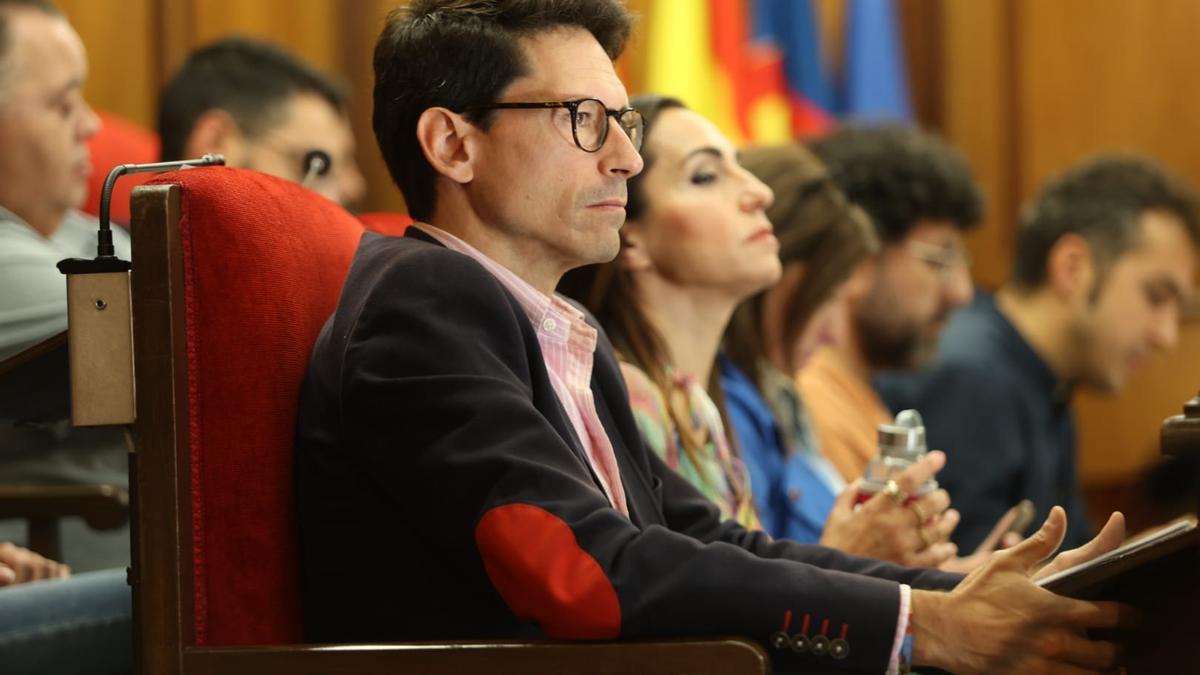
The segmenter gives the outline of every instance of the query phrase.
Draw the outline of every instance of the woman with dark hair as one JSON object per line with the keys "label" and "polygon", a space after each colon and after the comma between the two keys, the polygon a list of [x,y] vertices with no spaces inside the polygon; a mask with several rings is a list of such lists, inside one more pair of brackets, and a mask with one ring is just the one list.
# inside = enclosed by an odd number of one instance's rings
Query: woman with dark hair
{"label": "woman with dark hair", "polygon": [[[643,172],[629,182],[627,221],[621,232],[622,250],[614,261],[568,273],[558,290],[583,302],[595,314],[619,352],[633,410],[646,444],[714,501],[725,515],[749,527],[762,528],[749,476],[727,427],[717,356],[729,321],[740,302],[776,284],[781,275],[780,246],[766,213],[775,199],[770,188],[739,164],[737,149],[710,122],[671,98],[641,97],[631,102],[644,117]],[[917,508],[927,516],[918,522],[909,511],[881,494],[856,511],[848,505],[846,518],[834,521],[841,547],[852,552],[915,565],[938,565],[955,553],[954,545],[946,542],[958,515],[946,511],[950,499],[942,490],[921,499]],[[933,452],[904,478],[912,488],[937,471],[944,457]],[[793,332],[799,335],[808,321],[800,321]],[[814,314],[824,303],[813,300]],[[825,294],[838,285],[830,283]]]}

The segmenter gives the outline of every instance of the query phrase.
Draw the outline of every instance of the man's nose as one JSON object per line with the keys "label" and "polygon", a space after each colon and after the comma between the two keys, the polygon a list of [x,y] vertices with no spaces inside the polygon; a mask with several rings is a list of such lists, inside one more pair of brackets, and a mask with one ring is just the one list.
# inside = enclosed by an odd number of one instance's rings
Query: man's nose
{"label": "man's nose", "polygon": [[609,120],[610,130],[601,149],[603,156],[601,160],[601,169],[603,173],[622,177],[627,179],[636,175],[642,171],[644,165],[642,156],[629,137],[615,120]]}
{"label": "man's nose", "polygon": [[970,302],[973,297],[973,282],[970,275],[970,268],[965,265],[956,265],[950,270],[948,276],[943,279],[943,297],[946,305],[950,308],[961,306]]}
{"label": "man's nose", "polygon": [[87,141],[98,133],[102,125],[101,120],[92,107],[84,101],[80,113],[80,117],[77,128],[77,133],[80,140]]}
{"label": "man's nose", "polygon": [[1179,314],[1178,310],[1157,313],[1150,327],[1149,341],[1153,348],[1160,350],[1170,350],[1175,348],[1178,343],[1179,333]]}

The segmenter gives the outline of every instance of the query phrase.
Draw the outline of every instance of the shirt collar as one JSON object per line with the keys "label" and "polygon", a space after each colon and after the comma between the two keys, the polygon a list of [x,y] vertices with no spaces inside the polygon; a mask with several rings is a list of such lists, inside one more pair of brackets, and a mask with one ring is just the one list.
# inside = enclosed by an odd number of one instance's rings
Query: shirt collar
{"label": "shirt collar", "polygon": [[411,225],[436,240],[448,249],[464,254],[478,262],[490,273],[515,297],[541,338],[566,344],[570,342],[573,330],[581,332],[581,336],[594,347],[596,340],[595,331],[587,324],[583,313],[558,294],[547,295],[534,287],[516,274],[464,240],[444,230],[423,222],[415,222]]}
{"label": "shirt collar", "polygon": [[1065,405],[1069,402],[1073,388],[1070,383],[1061,380],[1047,362],[1042,358],[997,305],[994,294],[978,292],[976,302],[992,317],[1004,348],[1010,351],[1014,356],[1014,363],[1036,383],[1056,405]]}

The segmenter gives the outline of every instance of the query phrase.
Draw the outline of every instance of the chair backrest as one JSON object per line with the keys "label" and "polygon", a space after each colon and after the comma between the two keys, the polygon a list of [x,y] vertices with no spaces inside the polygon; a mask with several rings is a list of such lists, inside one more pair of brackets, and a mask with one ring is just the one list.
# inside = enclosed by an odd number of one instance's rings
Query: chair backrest
{"label": "chair backrest", "polygon": [[[135,554],[142,582],[176,597],[191,614],[182,618],[178,638],[185,645],[208,646],[294,643],[302,640],[292,472],[294,427],[299,391],[316,335],[333,309],[364,226],[344,209],[292,183],[254,172],[215,167],[164,174],[136,192],[134,207],[134,315],[138,405],[138,474],[136,503],[141,530]],[[178,550],[179,585],[146,575],[169,574],[170,564],[157,549],[164,546]],[[163,509],[175,509],[176,535],[147,520]],[[162,484],[175,484],[171,495]]]}
{"label": "chair backrest", "polygon": [[408,226],[412,224],[413,220],[409,215],[393,212],[369,212],[358,214],[358,218],[362,223],[365,229],[369,231],[389,236],[403,236]]}
{"label": "chair backrest", "polygon": [[[117,165],[131,163],[150,163],[160,161],[160,142],[156,133],[110,113],[97,110],[102,127],[87,143],[93,168],[88,180],[88,194],[82,210],[93,215],[99,215],[101,190],[108,173]],[[133,188],[149,180],[151,176],[135,174],[121,178],[114,187],[109,217],[115,222],[128,223],[130,216],[130,199]]]}

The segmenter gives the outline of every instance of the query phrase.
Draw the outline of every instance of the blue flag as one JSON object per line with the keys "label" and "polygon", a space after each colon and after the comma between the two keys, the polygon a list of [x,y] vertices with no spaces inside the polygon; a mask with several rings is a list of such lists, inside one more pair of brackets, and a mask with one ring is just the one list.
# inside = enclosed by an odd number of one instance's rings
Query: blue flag
{"label": "blue flag", "polygon": [[868,121],[911,121],[912,115],[907,79],[905,55],[893,0],[850,0],[848,13],[846,35],[846,56],[840,115],[845,119]]}

